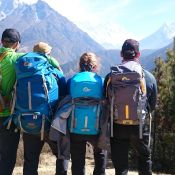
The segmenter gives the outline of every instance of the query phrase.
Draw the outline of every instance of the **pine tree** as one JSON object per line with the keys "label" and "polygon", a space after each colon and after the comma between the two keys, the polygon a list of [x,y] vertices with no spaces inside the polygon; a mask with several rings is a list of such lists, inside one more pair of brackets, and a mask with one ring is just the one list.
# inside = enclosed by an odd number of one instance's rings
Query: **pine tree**
{"label": "pine tree", "polygon": [[168,60],[164,61],[160,58],[156,59],[156,67],[154,71],[154,74],[157,80],[158,86],[158,100],[157,107],[155,115],[156,130],[155,145],[154,163],[155,167],[158,171],[162,171],[174,174],[175,172],[175,148],[174,144],[175,138],[175,55],[174,51],[168,51],[167,54],[167,59]]}

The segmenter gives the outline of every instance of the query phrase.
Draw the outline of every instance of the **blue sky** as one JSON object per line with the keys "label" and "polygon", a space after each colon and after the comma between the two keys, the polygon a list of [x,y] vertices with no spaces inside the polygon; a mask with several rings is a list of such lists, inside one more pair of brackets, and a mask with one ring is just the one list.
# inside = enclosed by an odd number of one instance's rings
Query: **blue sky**
{"label": "blue sky", "polygon": [[121,27],[137,36],[142,38],[147,36],[159,28],[163,24],[166,22],[175,22],[175,0],[44,0],[49,3],[63,15],[67,17],[77,24],[79,23],[94,22],[104,23],[108,22],[116,24]]}
{"label": "blue sky", "polygon": [[[66,17],[74,23],[80,28],[87,33],[98,42],[104,45],[109,48],[113,46],[118,47],[124,39],[130,38],[134,38],[140,40],[148,36],[160,28],[163,24],[168,23],[175,23],[175,0],[44,0],[52,7],[56,10],[61,14]],[[26,1],[29,3],[38,1],[36,0],[20,0],[22,1]],[[112,46],[108,46],[110,42]]]}

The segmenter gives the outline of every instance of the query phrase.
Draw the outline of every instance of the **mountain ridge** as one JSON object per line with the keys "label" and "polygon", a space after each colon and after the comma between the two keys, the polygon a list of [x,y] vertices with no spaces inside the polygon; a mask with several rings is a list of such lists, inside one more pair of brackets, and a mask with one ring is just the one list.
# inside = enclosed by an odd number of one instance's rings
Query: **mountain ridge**
{"label": "mountain ridge", "polygon": [[[14,5],[14,1],[11,1],[11,5],[12,9],[7,9],[9,10],[5,18],[1,20],[0,27],[1,34],[5,28],[16,28],[20,31],[22,38],[21,48],[20,51],[28,52],[32,50],[34,44],[40,41],[43,41],[48,43],[53,47],[52,54],[59,62],[62,65],[66,75],[70,75],[77,70],[77,63],[79,58],[82,53],[87,52],[95,52],[100,58],[101,65],[101,69],[100,74],[104,75],[110,71],[110,66],[118,64],[121,62],[120,51],[119,49],[106,49],[98,43],[85,32],[80,29],[73,23],[53,9],[45,2],[41,0],[39,0],[35,3],[30,5],[22,3],[18,0],[19,4]],[[165,49],[162,45],[162,50],[158,49],[147,49],[141,50],[141,62],[145,67],[149,69],[155,63],[151,60],[154,60],[153,56],[159,55],[153,52],[160,53]],[[5,0],[2,0],[0,6],[2,11],[7,8],[5,4],[4,7],[2,3],[9,3]],[[168,44],[166,45],[169,47],[171,46]],[[150,62],[146,61],[150,59]]]}
{"label": "mountain ridge", "polygon": [[168,45],[173,42],[173,37],[175,37],[175,23],[166,23],[164,24],[156,31],[149,36],[140,41],[140,45],[141,49],[159,49],[164,47]]}
{"label": "mountain ridge", "polygon": [[[12,27],[16,28],[20,31],[22,38],[21,51],[31,51],[33,46],[37,42],[41,41],[48,42],[53,48],[52,52],[53,56],[57,58],[61,64],[71,60],[75,59],[81,54],[86,51],[90,51],[103,50],[104,48],[90,37],[88,34],[78,28],[75,24],[70,21],[65,17],[61,15],[50,7],[48,4],[43,1],[39,0],[36,4],[29,5],[25,4],[19,6],[13,10],[13,12],[4,19],[1,22],[0,30],[2,31],[6,28],[12,28]],[[61,56],[63,58],[58,58]]]}

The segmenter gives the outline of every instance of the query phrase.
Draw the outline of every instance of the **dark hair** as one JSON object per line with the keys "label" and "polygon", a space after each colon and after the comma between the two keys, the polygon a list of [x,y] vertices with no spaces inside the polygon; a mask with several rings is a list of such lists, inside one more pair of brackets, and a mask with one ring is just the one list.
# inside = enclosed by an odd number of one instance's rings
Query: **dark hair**
{"label": "dark hair", "polygon": [[21,40],[20,33],[15,29],[13,29],[9,28],[11,29],[6,29],[3,31],[1,40],[2,42],[13,43],[19,42],[20,44]]}
{"label": "dark hair", "polygon": [[139,51],[139,45],[138,41],[137,41],[133,39],[127,39],[123,44],[121,52],[124,59],[134,59]]}

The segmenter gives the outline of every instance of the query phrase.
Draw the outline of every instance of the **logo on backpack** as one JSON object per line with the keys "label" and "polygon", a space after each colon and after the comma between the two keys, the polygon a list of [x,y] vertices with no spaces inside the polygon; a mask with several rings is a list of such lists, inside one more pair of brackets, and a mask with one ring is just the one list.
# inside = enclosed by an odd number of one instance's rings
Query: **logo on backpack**
{"label": "logo on backpack", "polygon": [[130,79],[126,77],[122,77],[122,81],[129,80],[130,80]]}
{"label": "logo on backpack", "polygon": [[[116,67],[112,67],[109,81],[107,89],[107,95],[109,99],[111,107],[110,109],[111,117],[111,124],[113,127],[113,122],[118,124],[125,125],[140,125],[140,130],[142,130],[143,121],[144,121],[146,113],[146,86],[145,81],[143,75],[140,75],[138,72],[129,70],[129,69],[123,66],[120,66]],[[111,127],[111,133],[113,133],[113,129]],[[141,137],[141,132],[140,135]]]}
{"label": "logo on backpack", "polygon": [[71,79],[70,86],[70,94],[72,98],[73,108],[71,116],[69,120],[69,124],[70,132],[73,133],[89,135],[97,135],[99,132],[99,123],[101,112],[101,104],[103,96],[103,79],[95,73],[91,72],[82,72],[77,74]]}
{"label": "logo on backpack", "polygon": [[83,90],[84,92],[88,92],[92,90],[87,87],[84,87]]}
{"label": "logo on backpack", "polygon": [[26,63],[25,61],[23,65],[26,66],[30,66],[31,68],[32,64],[32,63],[26,61]]}
{"label": "logo on backpack", "polygon": [[15,92],[13,102],[14,111],[13,114],[13,118],[14,122],[22,131],[34,134],[39,134],[43,135],[43,133],[49,129],[52,116],[55,107],[56,107],[59,97],[59,88],[58,83],[60,71],[50,65],[48,61],[46,56],[41,54],[35,53],[28,53],[18,59],[15,65],[16,74],[17,80],[15,87]]}

